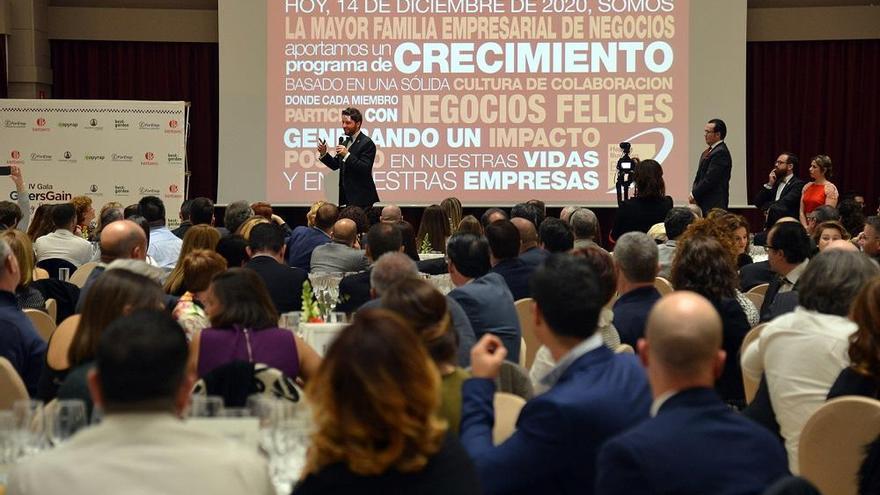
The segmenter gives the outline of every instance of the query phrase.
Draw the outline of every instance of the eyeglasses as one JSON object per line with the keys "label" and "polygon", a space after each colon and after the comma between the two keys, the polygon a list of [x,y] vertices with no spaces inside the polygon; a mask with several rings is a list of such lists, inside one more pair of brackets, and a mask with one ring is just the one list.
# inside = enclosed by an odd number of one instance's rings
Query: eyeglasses
{"label": "eyeglasses", "polygon": [[769,253],[772,250],[778,250],[780,249],[770,245],[765,245],[764,248],[765,252]]}
{"label": "eyeglasses", "polygon": [[817,217],[815,216],[808,216],[805,218],[809,221],[817,221]]}

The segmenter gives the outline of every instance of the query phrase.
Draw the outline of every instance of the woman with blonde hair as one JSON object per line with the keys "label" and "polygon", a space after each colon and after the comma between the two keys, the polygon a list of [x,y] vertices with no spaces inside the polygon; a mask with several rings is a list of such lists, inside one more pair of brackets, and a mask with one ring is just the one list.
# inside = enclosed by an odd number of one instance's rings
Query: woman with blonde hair
{"label": "woman with blonde hair", "polygon": [[307,227],[315,227],[316,223],[317,210],[327,202],[320,200],[312,204],[306,216],[307,222]]}
{"label": "woman with blonde hair", "polygon": [[215,250],[221,236],[215,228],[209,225],[201,224],[190,227],[184,236],[178,260],[174,268],[166,279],[163,289],[169,294],[179,296],[189,290],[186,284],[187,280],[184,274],[184,269],[183,262],[187,255],[195,250],[200,249]]}
{"label": "woman with blonde hair", "polygon": [[358,312],[353,323],[343,331],[329,349],[320,369],[307,388],[315,424],[303,479],[293,492],[300,495],[367,492],[374,493],[402,493],[471,495],[480,493],[479,484],[472,462],[454,435],[448,434],[446,424],[435,415],[440,401],[440,376],[416,333],[396,314],[386,310],[372,309]]}
{"label": "woman with blonde hair", "polygon": [[430,246],[431,252],[446,253],[446,242],[451,232],[449,222],[445,214],[439,205],[434,204],[426,207],[423,211],[416,239],[417,246],[421,253],[423,245]]}
{"label": "woman with blonde hair", "polygon": [[0,237],[8,243],[17,260],[20,273],[20,279],[15,291],[16,300],[22,309],[30,308],[34,309],[45,310],[45,297],[31,285],[35,278],[35,263],[33,246],[27,234],[14,228],[0,232]]}
{"label": "woman with blonde hair", "polygon": [[448,219],[450,227],[450,231],[454,231],[459,225],[463,217],[463,212],[462,205],[459,199],[454,197],[450,197],[443,200],[440,205],[441,208]]}
{"label": "woman with blonde hair", "polygon": [[258,224],[270,223],[271,222],[264,217],[260,216],[253,216],[245,221],[239,228],[235,233],[241,235],[244,239],[249,240],[251,230]]}

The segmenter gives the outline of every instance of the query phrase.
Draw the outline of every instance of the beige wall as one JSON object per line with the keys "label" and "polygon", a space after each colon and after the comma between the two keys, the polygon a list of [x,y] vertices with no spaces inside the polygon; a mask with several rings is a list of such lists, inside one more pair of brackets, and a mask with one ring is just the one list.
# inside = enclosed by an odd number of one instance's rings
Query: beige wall
{"label": "beige wall", "polygon": [[9,34],[11,29],[11,24],[10,20],[11,14],[11,7],[10,0],[0,0],[0,35]]}
{"label": "beige wall", "polygon": [[202,42],[216,42],[218,38],[217,10],[154,9],[100,8],[81,7],[49,7],[49,39],[82,39],[105,40]]}
{"label": "beige wall", "polygon": [[834,39],[871,39],[880,38],[880,7],[872,6],[853,6],[847,7],[783,8],[749,9],[748,16],[747,41],[829,40]]}

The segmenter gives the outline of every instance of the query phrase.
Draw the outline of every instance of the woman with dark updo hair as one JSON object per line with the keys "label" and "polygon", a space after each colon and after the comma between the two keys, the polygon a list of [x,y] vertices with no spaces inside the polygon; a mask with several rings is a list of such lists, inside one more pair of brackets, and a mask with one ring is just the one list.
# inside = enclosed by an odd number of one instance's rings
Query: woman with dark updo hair
{"label": "woman with dark updo hair", "polygon": [[625,233],[633,231],[647,232],[655,224],[663,222],[668,212],[673,206],[672,198],[666,195],[662,166],[655,160],[649,159],[637,162],[634,172],[634,180],[636,189],[635,196],[619,205],[610,237],[615,240]]}

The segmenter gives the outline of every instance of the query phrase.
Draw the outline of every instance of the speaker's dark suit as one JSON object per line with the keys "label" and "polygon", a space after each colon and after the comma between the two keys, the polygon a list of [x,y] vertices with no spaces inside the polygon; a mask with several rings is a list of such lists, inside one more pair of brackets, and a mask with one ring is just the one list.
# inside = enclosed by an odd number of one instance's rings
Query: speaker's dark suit
{"label": "speaker's dark suit", "polygon": [[802,191],[805,184],[804,181],[793,176],[783,186],[782,192],[778,200],[775,199],[781,183],[778,179],[776,183],[772,188],[761,187],[760,190],[753,200],[753,204],[759,208],[767,210],[766,229],[775,224],[778,219],[788,216],[798,218]]}
{"label": "speaker's dark suit", "polygon": [[340,170],[339,189],[339,204],[358,206],[367,209],[379,200],[372,174],[372,169],[376,154],[376,147],[371,138],[360,130],[354,140],[348,147],[348,157],[344,160],[339,156],[332,156],[328,153],[321,156],[320,161],[333,170]]}
{"label": "speaker's dark suit", "polygon": [[713,208],[727,209],[729,201],[729,184],[732,166],[732,159],[726,144],[722,141],[706,155],[701,157],[698,169],[693,184],[692,193],[696,203],[702,209],[704,216]]}
{"label": "speaker's dark suit", "polygon": [[302,306],[301,296],[303,283],[307,278],[306,272],[298,268],[290,267],[267,256],[258,256],[251,259],[245,266],[257,273],[264,282],[268,290],[273,303],[279,313],[283,313],[300,310]]}
{"label": "speaker's dark suit", "polygon": [[788,473],[786,453],[779,441],[763,427],[738,414],[725,405],[713,391],[707,388],[693,388],[679,392],[663,403],[655,417],[610,440],[600,451],[597,466],[598,477],[596,495],[625,494],[727,495],[760,494],[768,486]]}

